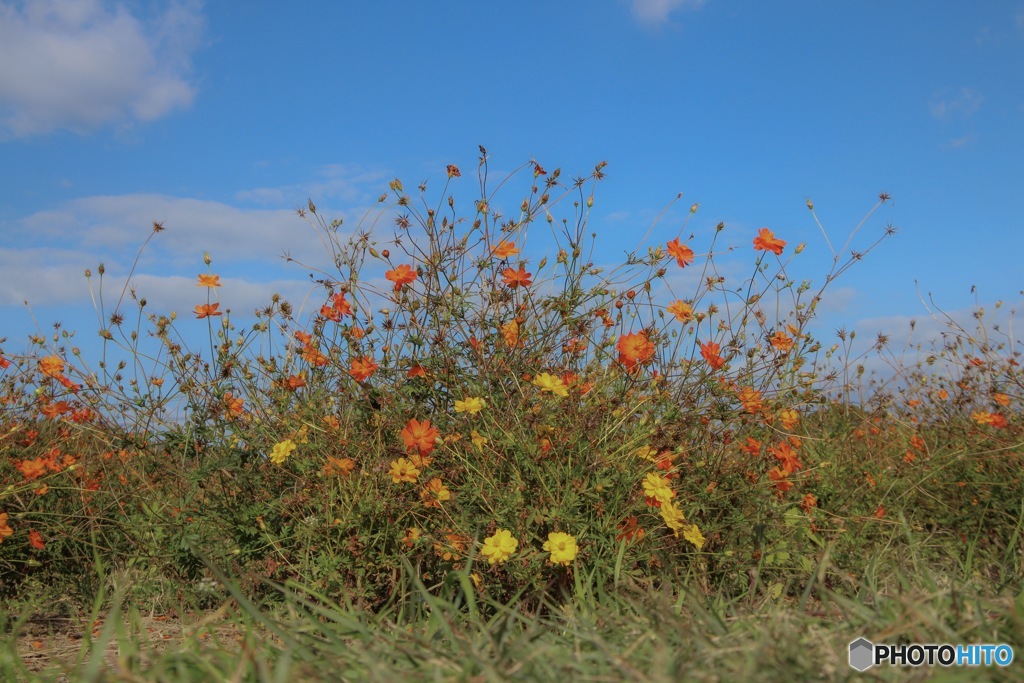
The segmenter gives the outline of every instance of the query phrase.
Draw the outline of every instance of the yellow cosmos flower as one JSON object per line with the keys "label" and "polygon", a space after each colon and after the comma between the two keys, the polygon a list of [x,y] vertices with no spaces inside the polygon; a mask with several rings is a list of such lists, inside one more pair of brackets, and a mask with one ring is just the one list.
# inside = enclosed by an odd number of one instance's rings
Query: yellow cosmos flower
{"label": "yellow cosmos flower", "polygon": [[281,465],[297,447],[295,443],[290,438],[278,443],[274,446],[270,456],[271,462],[277,465]]}
{"label": "yellow cosmos flower", "polygon": [[543,391],[549,392],[561,397],[568,397],[568,389],[562,379],[545,372],[536,376],[532,383]]}
{"label": "yellow cosmos flower", "polygon": [[567,567],[576,557],[578,553],[578,548],[576,540],[573,536],[562,532],[552,532],[548,534],[548,539],[543,545],[543,549],[551,554],[550,561],[554,564],[560,564]]}
{"label": "yellow cosmos flower", "polygon": [[399,458],[396,460],[391,461],[389,474],[392,478],[393,483],[400,483],[402,482],[415,483],[420,472],[416,466],[406,458]]}
{"label": "yellow cosmos flower", "polygon": [[684,538],[699,549],[702,549],[706,539],[704,537],[696,524],[690,524],[684,531]]}
{"label": "yellow cosmos flower", "polygon": [[488,439],[480,434],[475,430],[471,430],[471,437],[472,443],[476,446],[478,450],[482,452],[484,446],[488,443]]}
{"label": "yellow cosmos flower", "polygon": [[485,539],[483,547],[480,554],[487,559],[490,564],[502,563],[511,557],[518,547],[518,540],[513,536],[509,530],[503,529],[498,529],[493,535]]}
{"label": "yellow cosmos flower", "polygon": [[667,527],[671,528],[677,537],[681,529],[682,531],[685,520],[685,517],[681,510],[672,503],[668,502],[661,505],[660,513]]}
{"label": "yellow cosmos flower", "polygon": [[663,504],[669,503],[676,493],[671,488],[668,479],[655,473],[649,473],[642,483],[645,494],[648,498],[653,498]]}
{"label": "yellow cosmos flower", "polygon": [[440,508],[442,503],[451,499],[451,493],[440,478],[435,477],[430,480],[421,491],[421,497],[426,507],[435,507]]}
{"label": "yellow cosmos flower", "polygon": [[467,412],[471,414],[475,414],[486,408],[486,403],[484,399],[479,397],[473,397],[463,400],[456,400],[454,405],[456,413],[462,413]]}
{"label": "yellow cosmos flower", "polygon": [[780,412],[779,417],[784,429],[792,431],[799,423],[800,416],[796,410],[789,408],[791,409],[786,409]]}
{"label": "yellow cosmos flower", "polygon": [[640,458],[646,459],[655,463],[658,450],[649,445],[645,445],[640,447],[633,451],[633,455]]}

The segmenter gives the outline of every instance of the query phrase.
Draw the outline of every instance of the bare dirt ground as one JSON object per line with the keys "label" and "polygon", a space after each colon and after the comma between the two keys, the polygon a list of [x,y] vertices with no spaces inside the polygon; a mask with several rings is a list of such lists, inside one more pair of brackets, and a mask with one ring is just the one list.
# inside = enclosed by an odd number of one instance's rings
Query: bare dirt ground
{"label": "bare dirt ground", "polygon": [[[59,670],[71,674],[85,667],[93,659],[92,650],[96,647],[103,647],[103,659],[108,670],[137,672],[156,656],[171,648],[179,647],[188,641],[194,641],[201,647],[207,643],[216,643],[218,647],[238,646],[245,638],[238,625],[226,620],[223,608],[212,612],[177,615],[159,614],[140,615],[130,620],[121,615],[119,624],[111,624],[106,620],[39,614],[26,621],[15,635],[17,653],[28,671],[38,672]],[[129,635],[132,644],[130,652],[121,647]]]}

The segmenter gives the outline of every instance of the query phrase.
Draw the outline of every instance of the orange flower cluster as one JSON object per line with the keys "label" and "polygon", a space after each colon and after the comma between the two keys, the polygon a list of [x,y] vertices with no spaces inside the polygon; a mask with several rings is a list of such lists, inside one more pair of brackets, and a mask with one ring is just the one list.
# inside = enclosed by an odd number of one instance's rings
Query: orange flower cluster
{"label": "orange flower cluster", "polygon": [[57,448],[53,448],[47,454],[31,460],[23,460],[15,463],[15,467],[22,475],[26,481],[35,480],[49,472],[59,472],[75,464],[76,460],[73,456],[63,453]]}
{"label": "orange flower cluster", "polygon": [[766,450],[779,461],[779,465],[769,471],[769,478],[774,481],[777,491],[780,496],[789,490],[793,485],[789,478],[792,473],[799,471],[803,467],[798,458],[798,450],[800,446],[800,440],[793,436],[790,439]]}
{"label": "orange flower cluster", "polygon": [[972,413],[972,419],[978,424],[983,426],[988,425],[997,428],[1004,428],[1007,424],[1005,417],[999,413],[980,411]]}
{"label": "orange flower cluster", "polygon": [[310,364],[317,367],[321,367],[327,365],[329,360],[325,354],[319,350],[318,345],[314,343],[312,335],[301,331],[297,331],[294,336],[301,344],[300,356]]}
{"label": "orange flower cluster", "polygon": [[345,299],[344,293],[337,293],[332,296],[332,306],[323,305],[320,310],[320,315],[333,322],[340,322],[345,315],[351,316],[353,313],[350,303]]}
{"label": "orange flower cluster", "polygon": [[58,356],[47,356],[38,361],[39,370],[46,376],[56,380],[63,386],[74,393],[76,393],[80,390],[81,386],[72,382],[64,373],[65,366],[63,361]]}

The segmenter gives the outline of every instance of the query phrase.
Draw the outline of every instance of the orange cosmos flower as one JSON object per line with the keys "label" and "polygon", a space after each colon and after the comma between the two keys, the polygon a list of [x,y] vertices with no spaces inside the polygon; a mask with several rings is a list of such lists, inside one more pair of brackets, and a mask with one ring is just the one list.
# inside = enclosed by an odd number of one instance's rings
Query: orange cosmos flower
{"label": "orange cosmos flower", "polygon": [[694,252],[689,246],[681,244],[678,238],[667,243],[667,249],[669,254],[676,259],[677,263],[680,267],[685,267],[693,262],[694,258]]}
{"label": "orange cosmos flower", "polygon": [[775,484],[777,491],[780,496],[792,488],[793,484],[788,479],[789,473],[782,468],[777,466],[769,471],[769,478],[776,483]]}
{"label": "orange cosmos flower", "polygon": [[518,269],[506,268],[502,274],[506,285],[513,289],[519,286],[529,286],[532,282],[532,274],[525,271],[525,267],[521,264]]}
{"label": "orange cosmos flower", "polygon": [[8,513],[0,513],[0,543],[2,543],[6,538],[11,536],[14,533],[12,528],[8,525]]}
{"label": "orange cosmos flower", "polygon": [[781,255],[786,244],[786,241],[776,238],[771,230],[765,227],[760,229],[758,236],[754,238],[753,243],[756,250],[765,251],[770,251],[776,255]]}
{"label": "orange cosmos flower", "polygon": [[424,487],[421,491],[421,497],[423,500],[425,507],[429,507],[442,508],[441,503],[448,501],[451,497],[451,493],[440,478],[432,478]]}
{"label": "orange cosmos flower", "polygon": [[328,357],[318,349],[312,346],[305,346],[299,354],[310,364],[319,367],[327,365],[328,361]]}
{"label": "orange cosmos flower", "polygon": [[197,305],[194,310],[195,310],[196,318],[201,319],[213,316],[219,316],[223,314],[219,310],[219,303],[214,303],[212,304],[207,304]]}
{"label": "orange cosmos flower", "polygon": [[807,513],[810,513],[813,508],[817,506],[817,497],[813,494],[809,493],[805,495],[801,504],[802,509]]}
{"label": "orange cosmos flower", "polygon": [[515,247],[515,242],[510,242],[503,240],[501,240],[498,245],[492,249],[492,256],[504,259],[520,253],[519,249]]}
{"label": "orange cosmos flower", "polygon": [[361,358],[353,359],[351,363],[350,374],[355,380],[361,382],[366,380],[374,373],[378,366],[371,357],[365,356]]}
{"label": "orange cosmos flower", "polygon": [[625,541],[629,543],[642,540],[645,534],[644,528],[640,527],[636,516],[628,516],[616,527],[620,532],[616,537],[617,542]]}
{"label": "orange cosmos flower", "polygon": [[44,457],[39,457],[32,460],[25,460],[15,463],[15,467],[23,476],[26,481],[32,481],[46,474],[50,460]]}
{"label": "orange cosmos flower", "polygon": [[5,358],[1,355],[0,356],[0,369],[5,369],[11,365],[11,362]]}
{"label": "orange cosmos flower", "polygon": [[333,307],[338,310],[344,315],[352,315],[352,309],[350,303],[345,298],[344,293],[338,293],[333,295],[332,299],[333,301]]}
{"label": "orange cosmos flower", "polygon": [[760,441],[751,437],[746,437],[746,445],[742,446],[741,450],[754,458],[759,455],[762,445]]}
{"label": "orange cosmos flower", "polygon": [[781,330],[778,330],[775,334],[770,337],[769,340],[773,348],[785,353],[791,351],[794,346],[794,340]]}
{"label": "orange cosmos flower", "polygon": [[45,544],[41,535],[38,531],[33,529],[29,531],[29,542],[30,546],[36,549],[41,550],[45,549]]}
{"label": "orange cosmos flower", "polygon": [[198,277],[198,282],[195,286],[202,287],[212,288],[221,286],[219,275],[209,274],[200,274]]}
{"label": "orange cosmos flower", "polygon": [[322,471],[325,476],[336,474],[342,477],[348,476],[354,469],[356,463],[353,459],[347,457],[337,458],[328,455],[327,462],[324,466]]}
{"label": "orange cosmos flower", "polygon": [[401,264],[394,269],[386,271],[385,278],[395,283],[394,291],[400,291],[403,285],[411,283],[417,279],[417,272],[409,265],[405,264]]}
{"label": "orange cosmos flower", "polygon": [[242,415],[244,411],[244,399],[240,397],[235,397],[229,392],[225,392],[224,399],[227,414],[231,417],[237,417]]}
{"label": "orange cosmos flower", "polygon": [[802,469],[802,465],[798,459],[798,455],[793,449],[788,441],[784,441],[777,446],[768,448],[768,452],[781,462],[780,467],[784,470],[787,475],[791,473]]}
{"label": "orange cosmos flower", "polygon": [[994,402],[1002,406],[1009,406],[1011,401],[1010,397],[1004,393],[995,393],[992,398]]}
{"label": "orange cosmos flower", "polygon": [[655,351],[654,343],[650,341],[645,332],[621,335],[616,347],[619,352],[619,362],[628,369],[633,369],[639,364],[650,362],[653,358]]}
{"label": "orange cosmos flower", "polygon": [[411,418],[401,433],[404,442],[408,450],[417,449],[422,456],[428,455],[435,447],[435,441],[439,436],[439,432],[436,428],[432,426],[429,420],[425,420],[421,422]]}
{"label": "orange cosmos flower", "polygon": [[324,305],[320,308],[320,315],[324,317],[324,318],[333,322],[340,322],[342,318],[341,313],[332,307]]}
{"label": "orange cosmos flower", "polygon": [[748,386],[742,389],[738,394],[738,399],[742,404],[745,411],[751,414],[758,414],[763,408],[762,396],[758,390]]}
{"label": "orange cosmos flower", "polygon": [[414,364],[407,372],[407,378],[411,379],[418,377],[426,377],[427,373],[425,368],[418,364]]}
{"label": "orange cosmos flower", "polygon": [[515,320],[511,320],[500,327],[505,345],[510,348],[517,346],[520,340],[519,333],[519,323]]}
{"label": "orange cosmos flower", "polygon": [[50,377],[57,378],[61,376],[64,370],[64,363],[58,356],[49,356],[39,360],[38,363],[40,371],[45,375]]}
{"label": "orange cosmos flower", "polygon": [[306,381],[304,375],[292,375],[281,382],[282,386],[286,389],[293,392],[300,388],[306,386]]}
{"label": "orange cosmos flower", "polygon": [[693,309],[689,304],[681,300],[676,300],[667,306],[667,311],[675,317],[680,323],[685,323],[693,318]]}
{"label": "orange cosmos flower", "polygon": [[714,342],[708,342],[700,345],[701,355],[711,367],[714,370],[720,369],[725,363],[725,361],[720,354],[720,348],[718,344]]}

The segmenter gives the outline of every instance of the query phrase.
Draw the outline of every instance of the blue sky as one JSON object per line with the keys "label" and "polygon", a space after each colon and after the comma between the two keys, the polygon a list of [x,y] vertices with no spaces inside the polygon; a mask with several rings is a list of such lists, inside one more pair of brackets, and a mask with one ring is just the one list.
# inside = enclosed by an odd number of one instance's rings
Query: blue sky
{"label": "blue sky", "polygon": [[314,260],[320,243],[294,212],[311,197],[324,215],[344,217],[351,227],[395,176],[440,192],[449,162],[466,172],[451,191],[467,202],[475,198],[477,145],[487,147],[493,176],[532,159],[573,177],[609,161],[592,218],[602,262],[615,263],[680,191],[685,198],[652,229],[651,242],[674,238],[692,202],[701,204],[687,229],[699,254],[720,221],[738,263],[752,263],[746,251],[759,226],[806,248],[791,274],[820,282],[832,258],[805,204],[811,198],[833,242],[841,243],[883,190],[895,198],[867,222],[852,244],[863,249],[890,223],[900,231],[836,284],[824,307],[823,331],[843,325],[870,337],[880,331],[905,337],[907,320],[916,318],[922,335],[938,331],[914,286],[959,320],[968,321],[973,305],[1005,301],[1000,317],[1022,300],[1020,268],[1024,239],[1024,1],[983,3],[670,0],[524,2],[384,2],[224,3],[75,0],[2,1],[0,7],[0,332],[8,355],[20,352],[34,327],[25,298],[43,331],[58,319],[93,340],[97,322],[82,271],[106,263],[108,291],[116,295],[154,219],[166,225],[135,271],[138,290],[159,308],[187,315],[198,301],[195,279],[207,250],[226,284],[219,293],[223,305],[241,313],[263,304],[275,290],[300,299],[309,289],[304,270],[281,263],[282,250]]}

